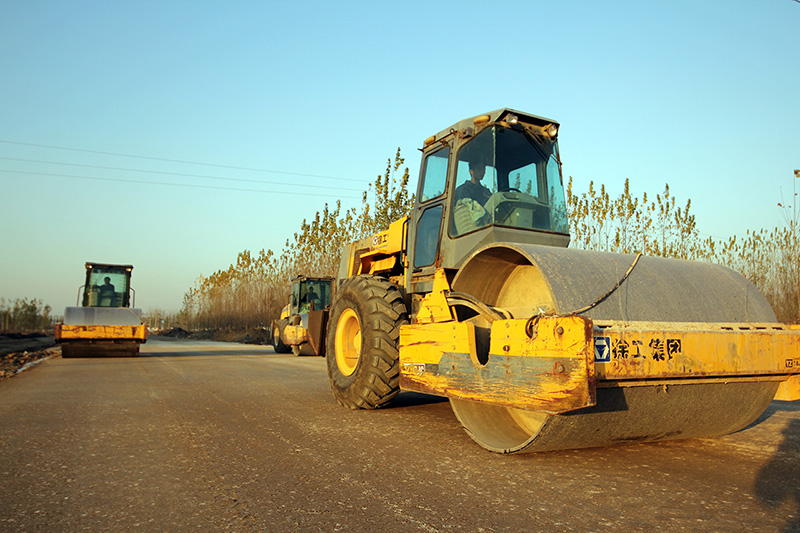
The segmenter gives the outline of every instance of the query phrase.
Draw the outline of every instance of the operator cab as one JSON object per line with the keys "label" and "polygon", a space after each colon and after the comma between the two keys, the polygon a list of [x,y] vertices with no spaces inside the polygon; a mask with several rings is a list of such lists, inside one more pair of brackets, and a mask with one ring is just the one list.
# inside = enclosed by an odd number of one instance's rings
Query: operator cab
{"label": "operator cab", "polygon": [[130,293],[133,289],[129,286],[133,265],[116,265],[86,262],[86,277],[82,303],[82,307],[130,307]]}
{"label": "operator cab", "polygon": [[306,314],[312,311],[319,311],[324,309],[330,305],[332,293],[332,282],[333,278],[326,277],[322,278],[309,278],[305,276],[298,276],[292,280],[292,294],[290,306],[290,315],[299,314]]}
{"label": "operator cab", "polygon": [[552,120],[507,109],[501,109],[462,121],[426,140],[416,204],[412,215],[416,222],[409,225],[410,284],[411,292],[428,292],[436,268],[457,269],[473,251],[487,243],[506,242],[567,246],[569,242],[568,220],[557,140],[559,124]]}
{"label": "operator cab", "polygon": [[449,233],[451,237],[458,237],[490,225],[568,233],[564,196],[555,142],[544,143],[523,129],[512,129],[498,125],[494,125],[483,130],[460,149],[456,160],[454,193],[451,202]]}

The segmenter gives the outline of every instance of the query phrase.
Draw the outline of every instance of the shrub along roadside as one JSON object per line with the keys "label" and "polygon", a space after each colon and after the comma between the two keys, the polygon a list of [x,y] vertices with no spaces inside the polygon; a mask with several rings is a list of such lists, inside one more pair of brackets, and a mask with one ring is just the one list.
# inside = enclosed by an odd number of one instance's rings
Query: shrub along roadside
{"label": "shrub along roadside", "polygon": [[52,332],[55,324],[55,317],[51,316],[52,308],[48,305],[44,305],[41,299],[18,298],[14,300],[7,300],[0,297],[0,333],[6,333],[10,332],[17,333],[48,332]]}

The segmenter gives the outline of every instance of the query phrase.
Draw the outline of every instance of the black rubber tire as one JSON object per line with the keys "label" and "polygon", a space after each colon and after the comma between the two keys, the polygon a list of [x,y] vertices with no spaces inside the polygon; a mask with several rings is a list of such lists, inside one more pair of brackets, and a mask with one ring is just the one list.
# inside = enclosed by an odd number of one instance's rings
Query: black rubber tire
{"label": "black rubber tire", "polygon": [[62,358],[73,358],[80,357],[78,350],[75,349],[75,347],[68,344],[61,344],[61,354]]}
{"label": "black rubber tire", "polygon": [[277,321],[276,326],[273,327],[273,345],[275,353],[283,354],[287,354],[291,352],[291,347],[283,342],[281,337],[281,333],[288,324],[288,319],[282,319]]}
{"label": "black rubber tire", "polygon": [[103,357],[138,357],[140,354],[140,343],[134,343],[96,342],[85,343],[77,342],[68,342],[61,345],[61,358],[80,358]]}
{"label": "black rubber tire", "polygon": [[[397,286],[385,279],[369,275],[362,275],[346,279],[338,290],[332,305],[326,333],[326,358],[331,389],[338,403],[351,409],[376,409],[387,405],[399,392],[399,346],[400,326],[408,323],[407,310],[401,293]],[[340,367],[338,354],[341,347],[336,346],[337,327],[342,315],[352,309],[358,319],[360,330],[360,350],[355,368],[349,375]]]}

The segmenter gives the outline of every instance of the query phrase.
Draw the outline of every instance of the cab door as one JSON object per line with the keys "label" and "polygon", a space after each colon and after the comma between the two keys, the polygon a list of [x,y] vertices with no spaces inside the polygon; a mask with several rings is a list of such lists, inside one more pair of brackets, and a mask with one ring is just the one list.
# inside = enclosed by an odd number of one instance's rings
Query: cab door
{"label": "cab door", "polygon": [[299,313],[300,300],[301,294],[301,281],[295,280],[292,285],[292,291],[290,305],[290,314],[293,315]]}
{"label": "cab door", "polygon": [[451,148],[449,144],[426,155],[423,163],[417,197],[417,202],[409,229],[409,270],[408,287],[412,293],[429,292],[432,287],[433,275],[438,262],[444,217],[446,216],[446,200],[447,180]]}

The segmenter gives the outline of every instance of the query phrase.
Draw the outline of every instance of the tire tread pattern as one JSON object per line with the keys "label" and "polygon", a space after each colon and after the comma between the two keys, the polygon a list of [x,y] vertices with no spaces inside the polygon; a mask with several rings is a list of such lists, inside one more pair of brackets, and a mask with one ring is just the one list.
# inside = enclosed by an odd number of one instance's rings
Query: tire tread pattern
{"label": "tire tread pattern", "polygon": [[[399,334],[401,325],[408,323],[406,306],[399,288],[388,280],[370,275],[361,275],[346,279],[337,293],[337,301],[333,302],[331,320],[328,325],[327,346],[332,347],[328,352],[328,371],[332,389],[339,404],[350,409],[375,409],[387,406],[399,392]],[[361,324],[362,351],[358,366],[351,376],[343,376],[338,368],[335,353],[335,341],[336,321],[345,308],[354,307],[344,300],[348,300],[364,310],[365,317],[357,310]]]}
{"label": "tire tread pattern", "polygon": [[282,339],[282,334],[284,329],[288,324],[288,319],[281,319],[277,321],[277,325],[278,331],[276,335],[273,330],[273,345],[275,353],[283,354],[287,354],[292,351],[291,346],[285,344]]}

